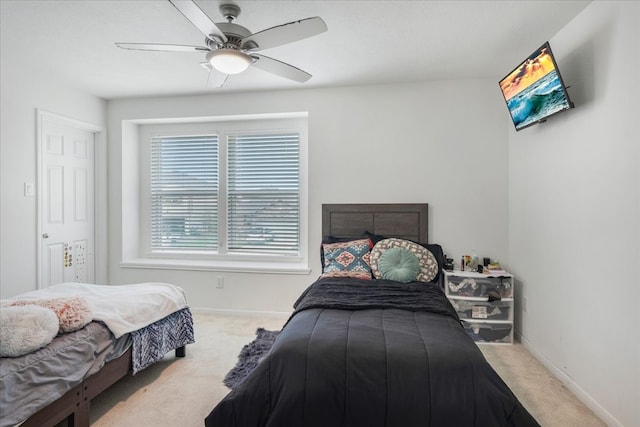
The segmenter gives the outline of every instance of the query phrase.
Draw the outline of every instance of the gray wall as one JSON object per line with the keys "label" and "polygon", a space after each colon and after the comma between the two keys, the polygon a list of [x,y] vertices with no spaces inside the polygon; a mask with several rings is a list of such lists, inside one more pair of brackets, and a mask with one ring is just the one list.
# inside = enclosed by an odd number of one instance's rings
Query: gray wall
{"label": "gray wall", "polygon": [[576,108],[555,117],[544,124],[509,134],[509,260],[527,304],[526,312],[518,298],[519,329],[528,348],[611,425],[640,426],[640,335],[638,331],[640,307],[640,277],[637,273],[640,257],[640,112],[639,106],[640,2],[618,2],[594,2],[550,40]]}
{"label": "gray wall", "polygon": [[[0,100],[0,187],[1,191],[0,212],[0,297],[4,298],[36,288],[37,227],[37,185],[35,196],[24,196],[24,183],[37,184],[36,140],[36,109],[42,109],[46,111],[106,128],[106,101],[74,89],[69,83],[59,80],[41,69],[34,69],[14,59],[8,60],[3,56],[1,63],[0,78],[1,95]],[[99,252],[106,254],[106,240],[104,234],[105,218],[97,226],[101,246]],[[98,169],[98,185],[105,185],[105,162]],[[96,147],[96,152],[101,153],[104,161],[106,145]],[[105,210],[104,203],[98,199],[99,209]],[[104,265],[102,269],[106,277]]]}
{"label": "gray wall", "polygon": [[[365,203],[430,202],[430,241],[442,243],[446,252],[458,258],[464,253],[487,255],[507,261],[507,125],[504,106],[495,81],[468,80],[424,83],[241,94],[119,100],[108,102],[109,157],[110,281],[114,284],[156,280],[171,281],[185,288],[193,303],[208,308],[235,310],[289,311],[298,294],[320,274],[319,251],[321,235],[321,203]],[[309,113],[309,231],[310,275],[262,274],[156,270],[119,267],[122,260],[122,205],[136,179],[122,169],[123,156],[127,162],[130,140],[122,138],[122,121],[135,119],[291,112]],[[216,277],[223,275],[225,283],[224,289],[215,289]]]}

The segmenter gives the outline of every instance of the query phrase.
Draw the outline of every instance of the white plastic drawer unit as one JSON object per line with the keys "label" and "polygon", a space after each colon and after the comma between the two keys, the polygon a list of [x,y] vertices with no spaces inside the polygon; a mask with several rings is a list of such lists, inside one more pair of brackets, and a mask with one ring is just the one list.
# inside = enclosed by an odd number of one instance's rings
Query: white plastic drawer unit
{"label": "white plastic drawer unit", "polygon": [[513,344],[513,327],[512,323],[502,322],[488,322],[472,320],[463,320],[462,322],[465,330],[470,337],[476,342],[485,343],[492,343]]}
{"label": "white plastic drawer unit", "polygon": [[466,332],[476,343],[513,344],[514,298],[514,276],[506,272],[500,276],[496,276],[468,271],[445,271],[445,277],[444,282],[446,295],[461,320]]}
{"label": "white plastic drawer unit", "polygon": [[460,299],[452,297],[450,301],[452,305],[461,319],[466,319],[489,320],[496,321],[500,320],[505,321],[509,321],[513,319],[513,315],[512,311],[513,305],[511,299],[504,301],[478,301],[466,299]]}
{"label": "white plastic drawer unit", "polygon": [[502,299],[507,298],[511,298],[513,294],[513,276],[497,277],[487,277],[484,275],[465,272],[464,275],[458,274],[446,275],[445,280],[446,293],[450,296],[471,297],[487,297],[493,294]]}

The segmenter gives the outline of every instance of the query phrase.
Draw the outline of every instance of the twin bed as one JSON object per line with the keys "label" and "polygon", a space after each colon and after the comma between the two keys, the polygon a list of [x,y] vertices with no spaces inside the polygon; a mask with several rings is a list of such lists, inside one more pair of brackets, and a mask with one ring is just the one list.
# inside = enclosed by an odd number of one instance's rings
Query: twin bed
{"label": "twin bed", "polygon": [[[290,426],[367,426],[538,426],[536,422],[487,362],[478,348],[464,330],[455,311],[444,295],[440,285],[442,250],[439,245],[414,243],[428,241],[428,206],[424,204],[396,205],[323,205],[323,275],[306,289],[294,305],[295,310],[279,334],[270,351],[254,370],[219,403],[204,420],[207,427]],[[400,247],[412,251],[419,260],[420,272],[401,263],[389,268],[386,253],[407,253],[389,250]],[[361,262],[367,259],[373,269],[368,279]],[[361,241],[368,239],[373,246],[368,252]],[[388,280],[388,274],[397,275],[395,280]],[[434,258],[438,261],[434,272],[432,263]]]}
{"label": "twin bed", "polygon": [[[51,321],[37,317],[49,311],[41,306],[54,308],[53,321],[57,330],[59,317],[61,331],[47,345],[25,353],[3,342],[3,354],[8,351],[13,357],[0,358],[0,426],[49,427],[66,420],[69,427],[89,427],[89,402],[125,375],[139,372],[162,358],[174,349],[177,357],[184,357],[186,345],[194,342],[193,322],[183,289],[169,284],[157,283],[111,286],[64,283],[2,301],[3,333],[16,345],[37,347],[47,341],[36,342],[47,337],[29,328],[47,328]],[[70,332],[62,331],[63,324],[72,324]],[[9,317],[13,310],[18,316]]]}

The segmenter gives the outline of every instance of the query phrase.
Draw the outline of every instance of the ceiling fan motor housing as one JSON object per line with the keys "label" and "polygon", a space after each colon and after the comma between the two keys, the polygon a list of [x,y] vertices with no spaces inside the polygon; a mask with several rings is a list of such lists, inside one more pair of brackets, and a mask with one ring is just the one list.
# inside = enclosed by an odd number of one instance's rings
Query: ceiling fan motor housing
{"label": "ceiling fan motor housing", "polygon": [[223,43],[219,43],[219,46],[212,47],[209,42],[211,42],[208,38],[208,47],[213,48],[221,47],[234,49],[239,50],[243,39],[248,36],[252,34],[248,29],[240,25],[232,23],[226,23],[217,23],[216,24],[224,34],[227,38],[227,42]]}

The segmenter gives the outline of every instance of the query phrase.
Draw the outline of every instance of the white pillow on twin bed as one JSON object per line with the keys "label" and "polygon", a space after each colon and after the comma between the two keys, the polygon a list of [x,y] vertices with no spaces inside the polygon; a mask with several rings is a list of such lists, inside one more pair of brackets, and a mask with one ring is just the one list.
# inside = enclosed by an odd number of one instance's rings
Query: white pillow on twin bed
{"label": "white pillow on twin bed", "polygon": [[58,318],[53,310],[43,307],[32,305],[24,306],[2,306],[0,309],[0,357],[17,357],[29,353],[47,345],[53,340],[58,333],[59,327],[59,323]]}
{"label": "white pillow on twin bed", "polygon": [[36,299],[18,300],[8,303],[9,306],[16,306],[35,305],[53,310],[57,317],[59,322],[59,333],[65,333],[74,331],[82,328],[92,321],[93,317],[93,310],[86,298],[80,297],[66,297],[64,298]]}

